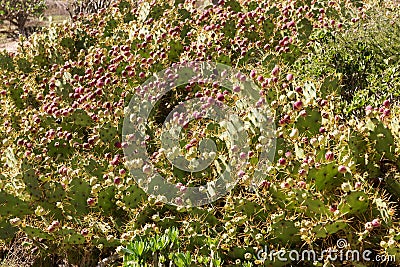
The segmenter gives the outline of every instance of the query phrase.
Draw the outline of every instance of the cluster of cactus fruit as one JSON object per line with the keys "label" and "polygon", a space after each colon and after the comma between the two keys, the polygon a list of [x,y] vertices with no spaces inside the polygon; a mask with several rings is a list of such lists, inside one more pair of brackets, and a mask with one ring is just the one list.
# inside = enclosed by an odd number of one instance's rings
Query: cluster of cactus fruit
{"label": "cluster of cactus fruit", "polygon": [[[396,204],[400,197],[400,168],[399,103],[394,99],[380,100],[375,107],[365,106],[365,116],[346,119],[341,116],[341,73],[331,73],[319,77],[305,76],[296,60],[316,51],[315,47],[323,44],[320,35],[335,35],[362,23],[369,11],[369,5],[351,1],[248,1],[222,0],[201,9],[194,8],[196,1],[143,1],[139,4],[129,1],[121,0],[95,14],[79,15],[71,24],[53,25],[42,33],[31,37],[31,47],[20,47],[19,54],[0,53],[0,76],[4,81],[0,87],[0,140],[1,171],[0,178],[0,240],[7,242],[19,231],[51,248],[59,248],[61,244],[117,248],[124,255],[126,266],[144,265],[161,259],[182,266],[210,264],[209,254],[214,255],[213,265],[234,264],[245,266],[252,264],[287,264],[258,259],[257,250],[266,246],[272,249],[300,249],[305,246],[318,250],[328,249],[336,239],[346,238],[352,249],[361,248],[400,257],[400,228]],[[276,127],[276,154],[268,175],[250,192],[245,181],[240,181],[229,194],[213,203],[200,207],[173,206],[165,204],[153,195],[148,196],[136,183],[124,164],[122,130],[125,108],[138,87],[154,73],[162,70],[177,62],[198,60],[218,62],[239,68],[260,86],[260,94],[273,110]],[[207,84],[196,84],[176,88],[157,107],[149,124],[148,149],[152,154],[152,162],[166,177],[173,177],[183,192],[190,179],[201,182],[202,176],[171,167],[159,148],[156,137],[173,103],[204,96],[227,103],[236,97],[234,92]],[[182,139],[182,148],[188,151],[197,145],[203,128],[217,127],[208,122],[185,129],[186,139]],[[181,249],[170,255],[165,252],[166,247],[176,248],[178,241]],[[216,167],[207,173],[212,177]]]}

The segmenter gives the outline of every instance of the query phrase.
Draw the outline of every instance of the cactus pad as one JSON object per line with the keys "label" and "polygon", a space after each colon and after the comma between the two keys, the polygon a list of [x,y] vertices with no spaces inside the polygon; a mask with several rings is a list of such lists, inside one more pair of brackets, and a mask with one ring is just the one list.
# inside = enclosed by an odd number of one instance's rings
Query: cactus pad
{"label": "cactus pad", "polygon": [[117,135],[118,135],[118,131],[117,128],[113,127],[110,123],[105,123],[100,129],[100,139],[105,143],[109,143],[113,140],[114,140]]}
{"label": "cactus pad", "polygon": [[114,198],[115,194],[115,190],[114,187],[108,187],[101,190],[98,195],[98,206],[102,209],[104,213],[108,214],[110,213],[116,208]]}
{"label": "cactus pad", "polygon": [[91,187],[90,186],[84,179],[80,178],[74,178],[70,184],[69,187],[67,194],[68,199],[70,199],[68,204],[65,205],[65,210],[66,210],[73,214],[78,214],[80,215],[88,213],[89,211],[87,204],[87,200],[89,197],[91,191]]}
{"label": "cactus pad", "polygon": [[0,191],[0,216],[5,216],[7,217],[11,215],[14,216],[19,217],[25,215],[30,214],[33,212],[29,207],[27,203],[14,196],[2,191]]}
{"label": "cactus pad", "polygon": [[132,208],[136,208],[146,199],[147,199],[146,193],[140,188],[135,185],[133,185],[126,189],[125,194],[122,201],[129,207]]}
{"label": "cactus pad", "polygon": [[51,157],[55,158],[59,157],[64,158],[68,157],[73,151],[73,149],[70,145],[68,141],[61,139],[54,139],[49,143],[47,148],[48,150],[48,155]]}
{"label": "cactus pad", "polygon": [[376,119],[372,119],[372,123],[375,125],[374,129],[370,132],[369,139],[374,142],[375,142],[375,148],[380,155],[388,159],[393,161],[397,161],[397,159],[395,155],[395,150],[394,137],[390,130],[380,121]]}
{"label": "cactus pad", "polygon": [[32,198],[37,199],[41,198],[42,194],[39,183],[39,180],[35,173],[35,172],[31,165],[25,160],[21,163],[21,167],[23,174],[23,180],[28,191]]}
{"label": "cactus pad", "polygon": [[76,230],[70,229],[60,229],[57,233],[59,236],[63,238],[63,243],[66,244],[84,244],[85,242],[85,237],[75,231]]}
{"label": "cactus pad", "polygon": [[307,116],[305,117],[299,117],[296,122],[294,127],[298,129],[300,133],[303,133],[310,138],[318,134],[321,126],[321,115],[319,111],[318,110],[314,110],[310,108],[306,108]]}
{"label": "cactus pad", "polygon": [[22,230],[29,236],[33,238],[40,238],[50,240],[54,240],[54,238],[48,233],[47,233],[40,229],[32,226],[27,226],[22,228]]}
{"label": "cactus pad", "polygon": [[352,192],[347,196],[346,196],[345,200],[341,202],[338,208],[342,213],[346,213],[351,214],[367,212],[366,211],[369,205],[369,201],[368,197],[365,193],[360,191],[361,192]]}
{"label": "cactus pad", "polygon": [[320,190],[330,189],[331,188],[341,184],[343,175],[338,172],[337,167],[334,163],[330,163],[325,165],[324,165],[319,169],[315,169],[315,168],[310,170],[308,177],[312,179],[315,179],[315,184],[317,189]]}
{"label": "cactus pad", "polygon": [[70,120],[74,125],[82,127],[87,127],[91,125],[92,124],[92,120],[88,114],[84,110],[80,109],[76,109],[69,118],[69,122]]}
{"label": "cactus pad", "polygon": [[61,184],[57,182],[49,182],[45,184],[44,183],[43,187],[47,202],[54,203],[62,200],[65,196],[65,192]]}
{"label": "cactus pad", "polygon": [[299,231],[299,229],[295,226],[293,221],[280,221],[278,222],[273,224],[272,227],[272,233],[276,240],[281,244],[292,243],[296,243],[300,241],[300,236],[298,235]]}

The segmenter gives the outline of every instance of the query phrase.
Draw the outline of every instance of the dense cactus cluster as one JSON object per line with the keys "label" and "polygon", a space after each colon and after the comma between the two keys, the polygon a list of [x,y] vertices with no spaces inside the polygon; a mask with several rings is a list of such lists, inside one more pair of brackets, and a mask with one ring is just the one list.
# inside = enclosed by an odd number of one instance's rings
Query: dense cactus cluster
{"label": "dense cactus cluster", "polygon": [[[116,250],[124,256],[126,266],[171,262],[179,266],[224,265],[251,266],[255,264],[282,266],[288,263],[257,258],[257,251],[266,247],[270,250],[311,248],[320,251],[334,247],[337,239],[346,238],[350,249],[369,249],[378,254],[394,255],[400,260],[398,205],[400,193],[400,111],[398,99],[391,94],[371,96],[375,105],[363,105],[362,114],[343,114],[343,92],[348,86],[340,70],[326,68],[321,71],[309,67],[325,56],[331,40],[361,26],[374,12],[373,2],[345,1],[286,0],[281,2],[252,0],[246,1],[222,0],[197,9],[197,1],[130,1],[120,0],[94,14],[80,14],[71,22],[53,26],[30,37],[30,46],[20,46],[18,53],[0,53],[0,111],[1,162],[0,187],[0,239],[4,244],[12,239],[17,232],[23,232],[30,238],[45,245],[40,247],[44,254],[67,247],[95,247],[105,251]],[[251,132],[250,150],[242,155],[248,162],[240,180],[229,194],[210,204],[198,207],[165,204],[157,197],[144,192],[129,172],[124,152],[122,129],[129,102],[134,95],[141,93],[140,85],[154,74],[180,62],[195,61],[218,62],[238,69],[249,76],[259,87],[260,104],[268,103],[275,119],[276,152],[266,175],[251,188],[245,174],[251,173],[258,161],[258,142],[263,143],[263,132]],[[202,137],[214,140],[218,149],[213,165],[204,172],[193,173],[172,167],[160,145],[162,124],[177,103],[196,98],[210,105],[219,102],[235,106],[241,102],[240,88],[231,89],[204,82],[175,87],[158,102],[148,121],[146,143],[152,164],[184,194],[187,187],[213,179],[223,167],[221,163],[228,155],[219,124],[200,120],[184,126],[180,143],[183,152],[194,155]],[[399,61],[392,60],[386,68],[398,68]],[[388,10],[395,13],[399,8],[391,5]],[[400,81],[395,79],[393,87],[399,89]]]}

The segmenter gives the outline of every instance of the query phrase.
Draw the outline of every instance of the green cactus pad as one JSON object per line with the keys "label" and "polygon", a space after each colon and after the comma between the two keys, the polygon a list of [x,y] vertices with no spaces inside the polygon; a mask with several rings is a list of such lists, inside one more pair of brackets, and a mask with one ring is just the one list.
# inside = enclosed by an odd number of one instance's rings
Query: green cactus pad
{"label": "green cactus pad", "polygon": [[[59,139],[54,139],[49,143],[47,147],[49,156],[55,158],[59,157],[63,158],[67,158],[73,152],[73,148],[72,148],[67,140]],[[55,145],[58,144],[58,146]]]}
{"label": "green cactus pad", "polygon": [[242,11],[241,6],[239,2],[235,0],[228,0],[225,4],[225,6],[230,7],[231,7],[234,12],[240,12]]}
{"label": "green cactus pad", "polygon": [[105,164],[101,164],[97,162],[97,161],[93,159],[89,159],[89,161],[88,163],[84,165],[85,171],[91,176],[95,176],[101,179],[103,179],[102,177],[106,170]]}
{"label": "green cactus pad", "polygon": [[107,123],[103,125],[102,125],[99,131],[100,131],[100,139],[105,143],[109,143],[113,140],[114,140],[117,135],[118,135],[118,129],[111,125],[111,123]]}
{"label": "green cactus pad", "polygon": [[222,29],[223,34],[224,32],[225,37],[232,39],[235,37],[236,33],[236,22],[233,20],[228,20]]}
{"label": "green cactus pad", "polygon": [[310,217],[315,217],[316,215],[323,216],[321,215],[326,215],[328,212],[329,211],[325,204],[320,200],[319,199],[315,199],[307,198],[302,204],[302,205],[307,207],[305,214]]}
{"label": "green cactus pad", "polygon": [[0,52],[0,69],[4,70],[13,71],[15,70],[15,68],[12,57],[6,52],[4,51],[5,52]]}
{"label": "green cactus pad", "polygon": [[325,224],[319,224],[313,228],[312,232],[316,234],[314,235],[318,238],[326,238],[328,234],[329,235],[335,234],[341,230],[348,228],[348,224],[346,222],[342,221],[335,221],[337,222],[332,222]]}
{"label": "green cactus pad", "polygon": [[305,44],[307,43],[312,32],[313,27],[311,22],[306,18],[303,18],[297,25],[299,35],[299,39]]}
{"label": "green cactus pad", "polygon": [[44,192],[46,197],[46,200],[51,203],[54,203],[62,200],[66,196],[65,191],[60,183],[56,182],[48,182],[43,185]]}
{"label": "green cactus pad", "polygon": [[72,229],[59,229],[61,230],[57,231],[57,235],[61,238],[63,238],[63,243],[66,244],[84,244],[85,242],[85,237],[84,237],[79,233]]}
{"label": "green cactus pad", "polygon": [[304,117],[299,117],[295,123],[295,127],[299,130],[300,133],[304,133],[306,136],[310,138],[318,134],[321,126],[321,115],[319,111],[315,109],[315,110],[311,109],[310,107],[306,108],[307,116],[303,118]]}
{"label": "green cactus pad", "polygon": [[242,201],[244,203],[239,204],[241,201],[239,200],[236,201],[235,206],[235,211],[239,213],[245,214],[248,218],[254,218],[258,220],[265,220],[267,216],[265,213],[261,212],[260,212],[262,208],[260,205],[254,202],[246,200],[247,199],[242,199]]}
{"label": "green cactus pad", "polygon": [[363,192],[351,192],[340,204],[338,208],[342,213],[353,214],[358,213],[362,213],[367,211],[369,205],[369,201],[368,196]]}
{"label": "green cactus pad", "polygon": [[74,47],[75,43],[73,39],[69,37],[63,37],[60,42],[60,45],[63,47],[67,48],[72,51],[74,50]]}
{"label": "green cactus pad", "polygon": [[83,127],[87,127],[91,125],[93,121],[92,120],[85,110],[80,109],[76,109],[71,115],[68,120],[68,121],[77,126]]}
{"label": "green cactus pad", "polygon": [[151,8],[151,10],[149,14],[149,17],[154,19],[156,20],[163,16],[164,11],[165,11],[168,6],[166,5],[155,5],[155,6]]}
{"label": "green cactus pad", "polygon": [[170,41],[169,45],[171,48],[168,54],[168,57],[171,62],[178,62],[179,60],[180,55],[183,51],[183,46],[180,42],[174,41]]}
{"label": "green cactus pad", "polygon": [[223,55],[218,56],[216,60],[219,63],[230,66],[231,65],[231,61],[230,57],[222,54]]}
{"label": "green cactus pad", "polygon": [[366,142],[361,134],[355,131],[353,131],[350,136],[348,142],[349,150],[352,154],[354,159],[355,159],[356,164],[360,164],[365,165],[365,154],[367,154],[367,142]]}
{"label": "green cactus pad", "polygon": [[101,190],[98,195],[98,206],[102,209],[104,213],[108,214],[112,212],[112,211],[116,209],[114,198],[115,194],[115,188],[113,187],[108,187],[106,188]]}
{"label": "green cactus pad", "polygon": [[293,243],[291,244],[300,242],[299,229],[295,226],[293,221],[280,221],[278,222],[273,224],[272,227],[272,233],[275,238],[276,242],[277,240],[279,244]]}
{"label": "green cactus pad", "polygon": [[232,250],[231,249],[228,253],[228,256],[235,259],[244,259],[244,256],[247,251],[246,249],[238,247],[233,247]]}
{"label": "green cactus pad", "polygon": [[178,12],[180,16],[180,20],[182,20],[183,21],[191,16],[191,14],[188,10],[184,9],[178,9]]}
{"label": "green cactus pad", "polygon": [[74,178],[70,184],[67,193],[67,197],[70,201],[65,205],[64,209],[69,212],[73,214],[78,214],[80,215],[85,214],[89,212],[89,209],[87,203],[87,199],[88,199],[90,195],[91,189],[90,185],[86,181],[81,178]]}
{"label": "green cactus pad", "polygon": [[308,176],[309,179],[314,179],[315,181],[316,189],[321,190],[330,189],[336,186],[341,184],[343,175],[339,173],[337,167],[335,163],[328,163],[330,164],[323,165],[318,169],[314,169],[316,168],[311,169]]}
{"label": "green cactus pad", "polygon": [[321,92],[323,98],[331,94],[335,94],[336,95],[340,94],[341,90],[340,89],[339,82],[337,77],[329,76],[327,77],[326,77],[322,84],[320,88],[320,92]]}
{"label": "green cactus pad", "polygon": [[51,217],[53,220],[57,220],[61,221],[65,220],[62,210],[57,207],[56,208],[56,203],[52,203],[46,200],[44,201],[39,201],[34,204],[40,206],[43,208],[43,209],[49,212],[47,216]]}
{"label": "green cactus pad", "polygon": [[38,228],[31,226],[27,226],[22,228],[23,232],[27,234],[29,236],[33,238],[40,238],[48,240],[54,240],[54,237],[48,233]]}
{"label": "green cactus pad", "polygon": [[9,89],[10,96],[17,108],[22,109],[24,108],[24,102],[21,98],[21,96],[23,92],[23,90],[21,86],[18,86],[18,84],[15,84],[11,86],[13,87],[10,91]]}
{"label": "green cactus pad", "polygon": [[290,52],[286,53],[285,52],[282,56],[283,58],[287,63],[288,64],[292,64],[300,57],[301,53],[301,51],[298,46],[291,44],[290,46],[289,44]]}
{"label": "green cactus pad", "polygon": [[147,199],[146,193],[140,188],[135,185],[131,185],[128,189],[125,190],[125,195],[124,195],[122,200],[128,207],[132,208],[136,208],[146,199]]}
{"label": "green cactus pad", "polygon": [[98,237],[100,238],[95,238],[91,239],[91,243],[95,244],[93,245],[98,245],[102,244],[105,247],[115,248],[116,247],[122,243],[118,240],[120,239],[108,240],[103,237]]}
{"label": "green cactus pad", "polygon": [[28,160],[24,160],[21,165],[21,167],[23,174],[23,180],[25,184],[27,190],[33,199],[38,199],[42,197],[42,191],[40,187],[39,180],[35,173],[35,172],[32,167],[27,161]]}
{"label": "green cactus pad", "polygon": [[12,226],[8,221],[4,220],[0,220],[0,240],[8,240],[14,237],[14,235],[18,230],[18,228]]}
{"label": "green cactus pad", "polygon": [[28,73],[32,71],[31,64],[29,61],[24,58],[19,58],[17,61],[18,69],[23,72],[26,73]]}
{"label": "green cactus pad", "polygon": [[395,149],[396,147],[394,141],[394,137],[390,130],[380,121],[376,119],[372,119],[371,121],[374,125],[374,129],[370,132],[369,139],[373,142],[375,143],[374,147],[379,154],[384,157],[388,159],[396,162],[398,160],[395,154]]}
{"label": "green cactus pad", "polygon": [[292,199],[288,197],[288,195],[284,193],[284,192],[274,185],[273,184],[269,190],[269,191],[272,196],[273,200],[275,201],[277,205],[283,209],[286,209],[289,205],[293,205]]}
{"label": "green cactus pad", "polygon": [[389,255],[393,255],[395,258],[395,263],[397,263],[397,267],[400,263],[400,248],[396,247],[386,248],[386,253]]}
{"label": "green cactus pad", "polygon": [[262,25],[265,36],[266,37],[268,38],[272,36],[273,32],[274,32],[275,26],[272,20],[270,19],[266,19],[263,23],[263,25]]}
{"label": "green cactus pad", "polygon": [[0,216],[14,216],[19,217],[25,215],[27,215],[33,213],[33,212],[29,207],[27,203],[16,197],[5,192],[1,191],[0,192]]}

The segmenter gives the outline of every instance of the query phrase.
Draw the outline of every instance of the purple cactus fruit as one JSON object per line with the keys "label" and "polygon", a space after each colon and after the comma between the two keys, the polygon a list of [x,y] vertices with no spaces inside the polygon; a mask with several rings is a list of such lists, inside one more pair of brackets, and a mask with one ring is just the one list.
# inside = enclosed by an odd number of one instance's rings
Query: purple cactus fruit
{"label": "purple cactus fruit", "polygon": [[187,191],[187,187],[185,186],[181,186],[179,189],[179,190],[181,193],[185,193]]}
{"label": "purple cactus fruit", "polygon": [[325,158],[327,161],[332,161],[334,158],[334,153],[332,151],[328,151],[327,153],[326,151]]}
{"label": "purple cactus fruit", "polygon": [[57,227],[61,226],[60,225],[59,221],[53,221],[51,224],[52,226],[57,228]]}
{"label": "purple cactus fruit", "polygon": [[88,230],[84,228],[85,229],[82,229],[80,233],[81,233],[82,236],[87,236],[89,232]]}
{"label": "purple cactus fruit", "polygon": [[305,189],[307,184],[306,183],[305,181],[299,181],[297,184],[298,187],[301,188]]}
{"label": "purple cactus fruit", "polygon": [[289,75],[288,73],[286,77],[287,81],[292,81],[293,79],[293,74],[289,73]]}
{"label": "purple cactus fruit", "polygon": [[121,178],[117,176],[117,177],[114,178],[114,184],[119,185],[121,183],[122,179]]}
{"label": "purple cactus fruit", "polygon": [[381,223],[379,219],[377,218],[378,219],[373,219],[371,222],[371,223],[373,227],[377,227],[381,226]]}
{"label": "purple cactus fruit", "polygon": [[285,154],[285,157],[289,159],[289,160],[293,158],[293,154],[289,151],[288,150]]}
{"label": "purple cactus fruit", "polygon": [[298,172],[301,177],[303,177],[307,175],[307,171],[304,169],[300,169]]}
{"label": "purple cactus fruit", "polygon": [[286,189],[290,188],[290,184],[289,183],[285,181],[286,182],[282,182],[280,186],[282,189]]}
{"label": "purple cactus fruit", "polygon": [[301,101],[297,101],[293,104],[293,108],[296,110],[300,110],[303,106],[303,102]]}
{"label": "purple cactus fruit", "polygon": [[261,182],[259,186],[263,188],[269,188],[271,184],[269,181],[264,180],[262,181]]}
{"label": "purple cactus fruit", "polygon": [[280,70],[279,66],[275,66],[272,71],[271,73],[273,76],[277,76],[278,75]]}
{"label": "purple cactus fruit", "polygon": [[47,227],[47,231],[50,233],[54,232],[56,228],[57,227],[52,226],[54,225],[50,225]]}
{"label": "purple cactus fruit", "polygon": [[148,175],[151,174],[152,171],[150,166],[149,165],[145,165],[146,166],[143,166],[142,170],[144,171],[142,172]]}
{"label": "purple cactus fruit", "polygon": [[87,204],[90,206],[94,206],[95,204],[95,199],[93,198],[88,198],[87,200]]}
{"label": "purple cactus fruit", "polygon": [[306,110],[301,110],[299,113],[300,116],[304,118],[308,115],[307,114]]}
{"label": "purple cactus fruit", "polygon": [[284,166],[282,165],[286,165],[286,159],[284,158],[280,158],[278,161],[279,165]]}
{"label": "purple cactus fruit", "polygon": [[347,171],[347,170],[346,166],[342,165],[341,164],[338,168],[339,173],[345,174]]}
{"label": "purple cactus fruit", "polygon": [[389,108],[390,104],[390,101],[386,99],[385,101],[384,99],[383,105],[387,108]]}
{"label": "purple cactus fruit", "polygon": [[356,182],[354,186],[355,189],[360,189],[362,184],[360,183],[362,182]]}
{"label": "purple cactus fruit", "polygon": [[184,202],[183,201],[181,197],[176,197],[175,199],[175,203],[180,206],[182,206]]}
{"label": "purple cactus fruit", "polygon": [[337,208],[337,206],[335,205],[331,205],[329,208],[329,209],[332,213],[336,212]]}
{"label": "purple cactus fruit", "polygon": [[217,95],[216,96],[218,101],[223,101],[225,99],[223,94],[221,93],[217,93]]}

